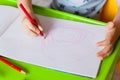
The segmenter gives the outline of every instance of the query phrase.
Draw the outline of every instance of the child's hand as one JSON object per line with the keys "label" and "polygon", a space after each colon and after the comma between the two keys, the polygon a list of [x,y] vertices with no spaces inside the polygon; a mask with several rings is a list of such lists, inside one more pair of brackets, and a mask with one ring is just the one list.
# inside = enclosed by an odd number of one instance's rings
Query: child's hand
{"label": "child's hand", "polygon": [[36,37],[37,36],[41,33],[39,32],[44,30],[42,28],[40,25],[40,22],[38,18],[33,14],[30,16],[37,22],[38,26],[39,27],[37,27],[30,22],[27,18],[28,17],[23,17],[22,20],[21,24],[22,22],[22,28],[24,32],[28,35]]}
{"label": "child's hand", "polygon": [[106,30],[107,34],[105,40],[102,41],[97,43],[98,46],[104,46],[104,49],[99,52],[98,52],[97,56],[101,58],[102,61],[105,57],[106,57],[110,55],[114,48],[115,43],[118,38],[119,38],[120,34],[120,23],[113,24],[115,23],[111,22],[108,22],[108,24],[106,26]]}

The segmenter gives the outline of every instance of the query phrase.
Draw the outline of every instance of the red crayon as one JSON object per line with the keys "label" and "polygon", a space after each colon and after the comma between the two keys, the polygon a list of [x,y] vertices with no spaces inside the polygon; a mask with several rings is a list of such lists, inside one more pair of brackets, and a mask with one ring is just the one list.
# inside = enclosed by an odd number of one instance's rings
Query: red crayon
{"label": "red crayon", "polygon": [[[29,21],[34,25],[38,27],[38,25],[35,20],[33,20],[29,13],[27,11],[22,4],[22,3],[19,5],[22,10],[25,14]],[[43,32],[41,31],[40,30],[40,35],[43,36],[44,36]]]}
{"label": "red crayon", "polygon": [[4,63],[17,71],[21,73],[26,74],[26,72],[25,72],[20,68],[16,66],[4,59],[5,58],[0,57],[0,61]]}

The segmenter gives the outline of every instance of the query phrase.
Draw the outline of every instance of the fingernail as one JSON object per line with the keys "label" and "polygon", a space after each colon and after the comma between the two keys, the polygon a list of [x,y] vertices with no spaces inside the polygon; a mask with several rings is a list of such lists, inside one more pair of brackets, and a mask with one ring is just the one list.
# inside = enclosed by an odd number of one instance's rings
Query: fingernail
{"label": "fingernail", "polygon": [[40,25],[38,25],[39,29],[42,31],[43,31],[43,27],[42,29]]}

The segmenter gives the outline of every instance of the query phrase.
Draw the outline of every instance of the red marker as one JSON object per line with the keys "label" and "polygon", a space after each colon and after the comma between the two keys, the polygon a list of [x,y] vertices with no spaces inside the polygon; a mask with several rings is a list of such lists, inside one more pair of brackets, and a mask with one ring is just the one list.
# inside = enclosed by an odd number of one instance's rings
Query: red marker
{"label": "red marker", "polygon": [[[27,11],[22,4],[22,3],[19,5],[22,10],[23,11],[30,22],[37,27],[38,27],[38,25],[35,20],[32,19],[32,18]],[[43,32],[41,31],[40,30],[40,35],[43,36],[44,36]]]}
{"label": "red marker", "polygon": [[26,74],[26,72],[25,72],[20,68],[16,66],[4,59],[5,58],[0,57],[0,61],[4,63],[14,69],[21,73]]}

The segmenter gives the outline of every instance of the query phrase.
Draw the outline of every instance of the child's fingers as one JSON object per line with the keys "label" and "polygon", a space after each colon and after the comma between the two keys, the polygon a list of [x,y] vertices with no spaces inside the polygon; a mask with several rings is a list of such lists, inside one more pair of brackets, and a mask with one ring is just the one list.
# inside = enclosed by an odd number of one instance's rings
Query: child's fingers
{"label": "child's fingers", "polygon": [[104,49],[97,53],[97,57],[101,57],[99,58],[103,59],[108,56],[109,56],[113,49],[113,46],[109,45],[110,46],[106,46]]}
{"label": "child's fingers", "polygon": [[27,26],[23,26],[22,28],[25,33],[30,36],[34,36],[35,37],[39,35],[37,34],[33,31],[28,28]]}
{"label": "child's fingers", "polygon": [[39,35],[37,34],[33,31],[31,30],[26,31],[28,32],[28,35],[36,37]]}
{"label": "child's fingers", "polygon": [[108,40],[106,39],[97,43],[97,46],[106,46],[111,44],[110,41],[112,40]]}
{"label": "child's fingers", "polygon": [[41,31],[43,31],[43,29],[39,24],[38,27],[40,30]]}
{"label": "child's fingers", "polygon": [[105,40],[99,42],[98,41],[97,46],[105,46]]}
{"label": "child's fingers", "polygon": [[40,33],[39,28],[38,28],[34,25],[29,22],[25,25],[28,27],[28,28],[38,34]]}
{"label": "child's fingers", "polygon": [[36,18],[36,22],[38,23],[38,27],[40,31],[43,31],[43,27],[42,29],[40,22],[38,18]]}
{"label": "child's fingers", "polygon": [[117,33],[116,25],[115,27],[113,22],[109,22],[106,26],[106,33],[107,31],[106,37],[104,41],[101,41],[96,44],[99,46],[104,46],[105,48],[99,52],[98,51],[97,56],[101,58],[102,59],[103,59],[108,56],[109,56],[112,51],[113,51],[114,45],[116,41],[119,36],[118,31]]}

